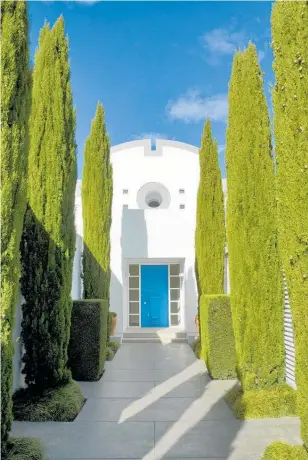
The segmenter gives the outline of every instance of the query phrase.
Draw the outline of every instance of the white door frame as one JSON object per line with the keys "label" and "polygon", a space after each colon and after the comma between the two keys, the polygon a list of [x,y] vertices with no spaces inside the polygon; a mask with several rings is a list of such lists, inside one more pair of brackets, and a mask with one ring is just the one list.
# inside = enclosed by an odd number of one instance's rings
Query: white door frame
{"label": "white door frame", "polygon": [[[141,328],[141,307],[142,309],[141,300],[141,274],[140,265],[168,265],[168,309],[169,327],[171,327],[171,315],[170,282],[170,265],[175,264],[180,264],[180,272],[181,276],[184,276],[185,259],[181,258],[160,258],[138,259],[131,258],[123,260],[124,270],[124,275],[123,286],[125,294],[123,299],[124,303],[123,307],[126,314],[122,316],[126,318],[124,330],[128,328]],[[139,326],[129,326],[129,265],[139,265]],[[185,289],[185,284],[183,278],[180,288],[180,322],[177,327],[183,327],[183,320],[185,316],[183,313],[184,309]]]}

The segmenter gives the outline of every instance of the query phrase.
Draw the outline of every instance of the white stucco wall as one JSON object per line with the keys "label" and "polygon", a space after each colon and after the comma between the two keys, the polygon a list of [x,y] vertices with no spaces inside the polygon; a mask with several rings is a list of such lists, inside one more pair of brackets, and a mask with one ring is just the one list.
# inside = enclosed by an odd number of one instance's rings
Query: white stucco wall
{"label": "white stucco wall", "polygon": [[[156,151],[151,151],[151,140],[142,140],[116,146],[111,149],[111,159],[113,167],[113,179],[114,183],[111,236],[111,279],[110,308],[117,313],[117,333],[121,333],[128,327],[127,308],[127,287],[126,282],[128,265],[129,261],[137,260],[141,262],[150,259],[167,262],[171,261],[181,261],[184,265],[185,298],[184,303],[184,326],[187,332],[195,331],[194,317],[197,310],[197,291],[194,273],[194,240],[195,230],[196,200],[199,178],[199,165],[198,148],[185,144],[164,140],[157,140]],[[168,209],[140,209],[138,203],[138,192],[146,183],[158,183],[166,187],[170,195],[170,204]],[[180,204],[184,204],[186,209],[180,209]],[[184,194],[179,193],[179,189],[184,189]],[[123,194],[124,189],[128,190],[128,194]],[[128,205],[128,209],[123,209],[123,205]]]}
{"label": "white stucco wall", "polygon": [[76,237],[76,247],[73,265],[73,274],[71,294],[73,300],[76,300],[82,298],[82,281],[81,277],[82,271],[82,263],[83,241],[83,230],[82,211],[81,188],[82,180],[77,180],[75,196],[75,215]]}

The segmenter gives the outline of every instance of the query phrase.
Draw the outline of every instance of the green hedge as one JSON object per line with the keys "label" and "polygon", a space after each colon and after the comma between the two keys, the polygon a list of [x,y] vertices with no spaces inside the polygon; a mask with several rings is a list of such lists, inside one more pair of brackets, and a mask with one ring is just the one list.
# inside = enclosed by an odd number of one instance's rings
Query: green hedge
{"label": "green hedge", "polygon": [[95,300],[88,299],[86,300],[78,300],[73,302],[73,306],[71,322],[71,333],[68,354],[69,352],[69,367],[72,372],[73,378],[77,380],[92,381],[99,379],[103,372],[106,353],[108,313],[109,306],[107,300],[93,299]]}
{"label": "green hedge", "polygon": [[280,442],[275,442],[266,449],[262,460],[308,460],[308,453],[304,447],[300,446],[293,446]]}
{"label": "green hedge", "polygon": [[75,134],[75,117],[70,80],[69,47],[62,15],[51,29],[46,22],[40,32],[39,45],[36,51],[33,74],[32,105],[30,121],[30,142],[28,164],[28,203],[24,221],[21,249],[22,270],[21,289],[25,301],[22,307],[22,338],[25,350],[23,358],[25,379],[27,385],[35,386],[37,392],[60,385],[70,380],[70,373],[67,368],[67,351],[70,334],[70,323],[72,304],[71,294],[73,265],[76,232],[74,218],[76,178],[77,172]]}
{"label": "green hedge", "polygon": [[274,2],[272,17],[273,50],[275,59],[274,66],[276,84],[273,93],[274,123],[274,129],[277,157],[277,182],[279,249],[288,284],[294,329],[295,355],[295,371],[298,399],[298,409],[301,422],[301,435],[307,450],[308,448],[308,375],[307,365],[308,359],[308,203],[308,52],[307,40],[308,2]]}
{"label": "green hedge", "polygon": [[92,121],[90,133],[86,141],[84,151],[84,164],[82,186],[82,206],[84,234],[83,269],[84,297],[88,299],[98,298],[109,299],[110,279],[110,235],[111,219],[112,197],[113,192],[112,167],[110,160],[110,145],[109,138],[106,127],[104,110],[102,104],[98,102],[95,117]]}
{"label": "green hedge", "polygon": [[79,386],[76,382],[71,380],[69,383],[49,389],[38,395],[31,392],[31,388],[20,388],[13,396],[13,412],[15,420],[35,422],[54,421],[73,421],[81,410],[84,403],[84,397]]}
{"label": "green hedge", "polygon": [[200,180],[198,189],[197,200],[196,225],[195,240],[196,262],[195,267],[199,297],[203,294],[220,293],[224,293],[224,258],[226,237],[224,209],[224,199],[221,176],[218,159],[218,149],[216,140],[213,140],[210,120],[207,120],[204,127],[199,154],[200,170]]}
{"label": "green hedge", "polygon": [[200,299],[201,344],[201,356],[205,361],[208,370],[211,377],[215,379],[229,379],[236,378],[236,357],[230,302],[230,296],[226,295],[203,295]]}
{"label": "green hedge", "polygon": [[263,76],[258,61],[257,49],[250,43],[248,48],[235,54],[229,88],[229,109],[226,150],[227,179],[228,185],[227,216],[227,232],[230,274],[232,318],[237,357],[237,371],[244,391],[256,390],[280,384],[285,381],[285,360],[283,320],[283,297],[282,268],[278,253],[277,208],[275,193],[274,167],[272,154],[270,120],[263,85]]}
{"label": "green hedge", "polygon": [[9,449],[5,460],[44,460],[44,451],[42,446],[39,440],[31,438],[10,438],[8,449]]}
{"label": "green hedge", "polygon": [[286,384],[265,389],[247,391],[243,392],[241,387],[237,385],[226,394],[225,399],[236,417],[241,420],[250,419],[268,418],[291,417],[297,415],[297,404],[296,391]]}
{"label": "green hedge", "polygon": [[8,435],[11,428],[12,414],[12,381],[13,345],[12,336],[15,308],[18,298],[18,285],[20,274],[20,255],[19,248],[26,205],[28,140],[28,120],[30,111],[31,89],[31,81],[29,63],[28,28],[28,2],[1,1],[1,48],[2,52],[1,67],[1,453],[5,454]]}
{"label": "green hedge", "polygon": [[197,358],[200,359],[201,357],[201,340],[199,336],[198,338],[191,343],[191,347]]}

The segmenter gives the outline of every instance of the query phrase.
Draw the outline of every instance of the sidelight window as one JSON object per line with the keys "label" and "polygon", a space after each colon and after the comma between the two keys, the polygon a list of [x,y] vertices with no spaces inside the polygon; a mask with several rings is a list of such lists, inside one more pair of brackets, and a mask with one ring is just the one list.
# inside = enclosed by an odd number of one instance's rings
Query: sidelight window
{"label": "sidelight window", "polygon": [[171,264],[169,267],[169,288],[170,310],[170,326],[178,326],[181,321],[181,312],[180,307],[181,301],[181,297],[182,277],[180,264]]}
{"label": "sidelight window", "polygon": [[140,272],[138,263],[137,264],[129,265],[129,326],[133,327],[137,326],[138,328],[140,321]]}

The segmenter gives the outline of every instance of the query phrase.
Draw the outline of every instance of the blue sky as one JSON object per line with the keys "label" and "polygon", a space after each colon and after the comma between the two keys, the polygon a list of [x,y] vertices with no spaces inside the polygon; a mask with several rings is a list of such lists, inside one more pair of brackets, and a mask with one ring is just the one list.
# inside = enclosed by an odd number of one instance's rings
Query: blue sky
{"label": "blue sky", "polygon": [[144,137],[173,139],[199,146],[205,118],[210,117],[212,121],[213,133],[219,143],[220,165],[225,177],[224,152],[227,111],[227,94],[233,55],[236,48],[244,48],[251,39],[258,47],[262,69],[265,73],[265,92],[270,104],[270,87],[274,80],[272,69],[272,58],[270,28],[271,2],[264,1],[258,2],[122,2],[50,1],[36,2],[29,2],[31,56],[34,56],[40,30],[46,19],[52,26],[61,13],[64,17],[66,29],[69,38],[72,87],[77,114],[78,178],[82,176],[83,150],[98,100],[104,104],[107,125],[112,145]]}

